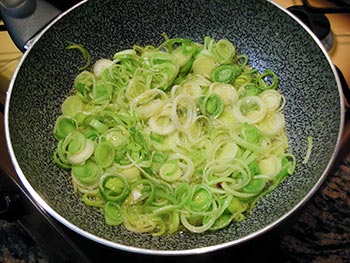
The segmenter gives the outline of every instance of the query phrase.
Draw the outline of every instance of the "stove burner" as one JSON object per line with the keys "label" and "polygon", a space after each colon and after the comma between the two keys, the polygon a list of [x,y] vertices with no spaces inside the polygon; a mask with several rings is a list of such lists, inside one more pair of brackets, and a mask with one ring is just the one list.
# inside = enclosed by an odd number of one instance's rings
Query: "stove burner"
{"label": "stove burner", "polygon": [[324,14],[316,13],[313,12],[309,10],[303,6],[292,6],[287,8],[288,10],[296,16],[316,35],[323,45],[327,51],[329,51],[333,45],[334,41],[333,35],[331,29],[330,23],[328,19]]}

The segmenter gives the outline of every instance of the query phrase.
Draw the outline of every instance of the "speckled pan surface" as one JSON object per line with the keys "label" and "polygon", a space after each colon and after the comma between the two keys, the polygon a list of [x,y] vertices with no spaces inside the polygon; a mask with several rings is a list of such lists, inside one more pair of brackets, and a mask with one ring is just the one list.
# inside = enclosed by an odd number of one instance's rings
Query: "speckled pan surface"
{"label": "speckled pan surface", "polygon": [[[11,91],[7,119],[12,148],[16,158],[19,175],[22,181],[27,182],[39,195],[43,202],[58,214],[59,220],[81,229],[91,238],[115,247],[139,252],[160,251],[195,251],[201,247],[212,248],[235,244],[261,230],[265,230],[292,210],[312,192],[322,179],[336,149],[342,123],[340,99],[336,80],[331,67],[321,49],[303,28],[283,11],[266,1],[243,0],[239,1],[178,0],[120,1],[108,0],[106,1],[89,1],[64,16],[43,34],[22,63]],[[272,193],[258,203],[252,215],[243,222],[235,224],[221,231],[202,234],[179,233],[173,236],[153,237],[131,233],[122,228],[115,228],[105,225],[101,214],[84,205],[74,193],[65,171],[59,169],[52,160],[52,154],[56,146],[52,133],[55,121],[60,112],[60,105],[71,90],[72,83],[82,62],[79,54],[65,50],[68,41],[83,44],[92,54],[92,61],[102,57],[111,58],[116,51],[130,47],[134,44],[160,44],[162,40],[161,32],[165,32],[171,37],[181,37],[201,41],[208,35],[217,39],[227,38],[236,44],[239,52],[249,55],[251,65],[262,71],[269,68],[275,71],[280,78],[280,88],[287,99],[285,111],[290,148],[297,158],[298,163],[295,174],[286,180]],[[305,155],[307,147],[307,136],[313,136],[313,148],[310,160],[305,166],[301,163]]]}

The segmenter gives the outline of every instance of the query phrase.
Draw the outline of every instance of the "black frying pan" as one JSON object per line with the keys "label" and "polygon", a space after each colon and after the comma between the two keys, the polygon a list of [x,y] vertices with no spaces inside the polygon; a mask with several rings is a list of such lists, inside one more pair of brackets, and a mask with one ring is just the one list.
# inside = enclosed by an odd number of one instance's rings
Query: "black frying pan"
{"label": "black frying pan", "polygon": [[[181,255],[203,253],[239,244],[259,236],[288,218],[313,195],[325,178],[337,153],[344,120],[343,105],[335,69],[326,53],[315,36],[286,11],[267,1],[231,0],[205,0],[183,1],[150,0],[118,1],[108,0],[84,2],[58,17],[42,31],[22,59],[9,88],[5,111],[6,137],[13,163],[22,182],[34,200],[61,223],[80,234],[103,245],[132,252],[161,255]],[[208,35],[216,39],[227,38],[236,44],[239,52],[249,55],[251,65],[261,71],[268,68],[274,70],[280,79],[280,89],[288,101],[284,110],[291,152],[297,157],[296,174],[287,178],[276,190],[258,202],[254,211],[245,221],[235,224],[221,231],[202,234],[180,233],[171,236],[153,237],[128,232],[125,228],[107,227],[100,212],[84,205],[74,193],[65,171],[58,168],[53,161],[52,154],[56,146],[52,133],[55,121],[60,114],[60,105],[70,92],[74,78],[79,72],[78,68],[83,64],[79,52],[69,52],[65,49],[68,41],[83,44],[91,53],[93,62],[101,57],[111,58],[116,51],[129,48],[134,44],[143,45],[148,44],[159,45],[163,40],[161,32],[166,32],[169,37],[190,38],[198,42]],[[307,136],[313,136],[313,144],[310,160],[305,164],[301,164],[307,149]]]}

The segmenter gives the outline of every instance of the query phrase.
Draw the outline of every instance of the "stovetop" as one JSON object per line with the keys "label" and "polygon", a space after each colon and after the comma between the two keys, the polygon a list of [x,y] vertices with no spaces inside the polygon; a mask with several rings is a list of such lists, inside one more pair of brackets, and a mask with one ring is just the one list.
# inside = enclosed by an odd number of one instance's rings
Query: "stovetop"
{"label": "stovetop", "polygon": [[[343,139],[342,148],[334,168],[321,188],[297,220],[282,237],[278,236],[278,245],[268,238],[265,243],[271,242],[270,251],[265,252],[275,251],[274,257],[292,262],[341,262],[350,261],[350,225],[348,221],[350,217],[350,193],[350,155],[349,151],[350,147],[350,125],[348,120],[345,129]],[[331,59],[343,74],[346,83],[349,87],[350,81],[350,13],[325,15],[330,22],[333,42],[328,51]],[[0,101],[4,103],[6,95],[6,90],[16,65],[21,56],[21,54],[11,41],[6,32],[0,32]],[[18,182],[17,178],[8,156],[4,138],[3,125],[3,117],[1,114],[0,141],[0,167],[5,173],[10,175]],[[275,2],[286,8],[292,6],[302,5],[302,0],[276,0]],[[331,1],[309,0],[309,2],[319,7],[332,6]],[[35,236],[36,229],[33,227],[31,235],[39,243],[46,242]],[[46,248],[56,248],[54,244],[48,242]],[[69,1],[61,1],[62,8],[65,8]],[[75,238],[73,233],[67,232],[67,236]],[[257,248],[257,252],[264,253],[263,248]],[[28,216],[25,220],[34,220]],[[0,261],[2,261],[1,252],[0,247]],[[49,228],[56,226],[45,226]],[[69,247],[70,243],[65,245]]]}

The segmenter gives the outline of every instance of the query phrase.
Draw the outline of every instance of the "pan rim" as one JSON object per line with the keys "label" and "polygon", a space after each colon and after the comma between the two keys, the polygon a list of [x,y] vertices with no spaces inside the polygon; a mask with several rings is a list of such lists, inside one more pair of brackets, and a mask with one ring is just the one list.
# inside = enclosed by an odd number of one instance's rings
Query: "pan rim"
{"label": "pan rim", "polygon": [[321,50],[332,70],[337,84],[340,103],[340,121],[339,130],[333,153],[325,169],[317,181],[307,194],[290,210],[276,220],[261,229],[241,238],[221,244],[211,246],[181,250],[160,250],[136,247],[131,246],[118,243],[105,239],[80,228],[62,216],[51,207],[35,190],[31,185],[20,167],[12,147],[9,125],[9,106],[12,92],[16,78],[23,62],[26,58],[30,51],[40,39],[43,34],[47,31],[58,21],[64,16],[79,6],[88,2],[88,0],[83,0],[58,16],[41,31],[35,38],[32,43],[19,62],[11,80],[7,94],[5,106],[5,136],[11,160],[17,174],[21,182],[24,186],[29,195],[35,203],[50,215],[52,216],[65,226],[77,233],[91,240],[115,249],[119,249],[128,252],[150,255],[171,256],[180,256],[200,254],[211,252],[244,243],[267,232],[280,224],[302,207],[316,192],[324,181],[331,168],[334,163],[340,148],[340,144],[345,120],[345,113],[344,102],[342,99],[343,93],[341,87],[340,80],[334,65],[322,43],[315,35],[303,22],[290,12],[271,0],[266,0],[268,2],[281,10],[298,22],[301,27],[308,32]]}

